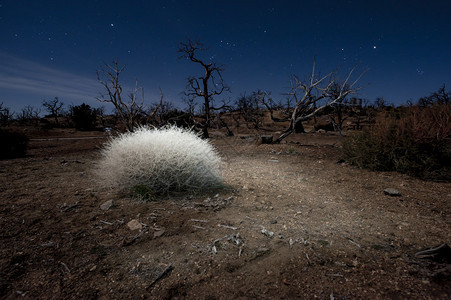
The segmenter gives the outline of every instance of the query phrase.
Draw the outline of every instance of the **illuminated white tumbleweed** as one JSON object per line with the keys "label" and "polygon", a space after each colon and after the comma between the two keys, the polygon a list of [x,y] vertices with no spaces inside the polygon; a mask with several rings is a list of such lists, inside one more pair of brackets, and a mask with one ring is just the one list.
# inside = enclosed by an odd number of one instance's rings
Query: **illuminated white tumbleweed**
{"label": "illuminated white tumbleweed", "polygon": [[102,157],[97,165],[97,173],[105,186],[116,187],[122,190],[130,190],[137,186],[145,186],[151,189],[155,194],[166,194],[171,192],[188,191],[217,187],[221,184],[221,159],[217,152],[209,142],[200,138],[198,134],[190,130],[171,126],[158,129],[147,127],[142,127],[133,132],[127,132],[109,140],[102,151]]}

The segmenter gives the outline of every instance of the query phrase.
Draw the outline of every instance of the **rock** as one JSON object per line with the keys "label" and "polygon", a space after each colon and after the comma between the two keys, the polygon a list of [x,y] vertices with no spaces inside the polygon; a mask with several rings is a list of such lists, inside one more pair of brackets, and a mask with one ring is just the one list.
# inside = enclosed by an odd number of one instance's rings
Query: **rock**
{"label": "rock", "polygon": [[261,231],[261,233],[268,237],[272,238],[274,236],[274,232],[266,230],[264,227]]}
{"label": "rock", "polygon": [[165,230],[157,230],[159,231],[155,231],[153,236],[154,238],[161,237],[165,232]]}
{"label": "rock", "polygon": [[132,220],[127,223],[127,227],[131,230],[140,230],[142,229],[142,225],[138,220],[134,219]]}
{"label": "rock", "polygon": [[396,189],[392,188],[387,188],[384,190],[384,194],[387,195],[394,197],[397,197],[402,196],[401,192]]}
{"label": "rock", "polygon": [[258,257],[270,252],[270,249],[268,248],[260,248],[255,251],[256,257]]}
{"label": "rock", "polygon": [[105,211],[110,209],[113,205],[113,200],[109,200],[100,205],[100,209]]}

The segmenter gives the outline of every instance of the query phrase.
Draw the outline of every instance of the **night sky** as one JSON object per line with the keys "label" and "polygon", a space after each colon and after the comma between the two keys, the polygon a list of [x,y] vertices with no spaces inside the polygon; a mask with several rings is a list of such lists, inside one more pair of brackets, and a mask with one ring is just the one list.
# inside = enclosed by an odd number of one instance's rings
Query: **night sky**
{"label": "night sky", "polygon": [[383,97],[390,103],[400,104],[429,94],[445,84],[449,87],[451,80],[451,0],[407,1],[232,1],[64,1],[0,0],[0,102],[18,112],[25,105],[40,107],[42,101],[59,97],[64,103],[77,105],[84,102],[95,107],[103,105],[94,99],[102,89],[96,78],[96,69],[116,58],[127,67],[122,76],[125,87],[132,87],[136,77],[145,89],[147,105],[159,100],[159,86],[167,100],[183,109],[181,100],[187,76],[202,75],[202,70],[198,65],[179,58],[178,43],[187,39],[201,40],[209,50],[200,54],[205,61],[211,60],[224,65],[223,78],[232,91],[223,98],[234,100],[241,94],[259,89],[272,92],[274,100],[284,99],[283,93],[288,91],[290,74],[305,78],[310,74],[314,57],[322,74],[339,68],[343,75],[358,62],[361,70],[369,70],[359,83],[366,87],[357,95],[372,101],[377,97]]}

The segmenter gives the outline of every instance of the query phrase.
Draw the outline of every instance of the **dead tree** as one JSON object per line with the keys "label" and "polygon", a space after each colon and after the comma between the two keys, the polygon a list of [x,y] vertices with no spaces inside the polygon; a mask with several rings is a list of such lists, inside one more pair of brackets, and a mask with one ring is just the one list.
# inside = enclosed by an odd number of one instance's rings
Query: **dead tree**
{"label": "dead tree", "polygon": [[19,122],[23,124],[30,123],[37,127],[39,123],[39,119],[40,109],[36,109],[32,106],[28,105],[24,107],[18,115],[18,118]]}
{"label": "dead tree", "polygon": [[128,97],[128,101],[123,99],[123,88],[119,78],[126,66],[127,65],[119,66],[118,60],[114,60],[112,65],[105,64],[104,68],[97,70],[97,78],[107,93],[101,93],[97,100],[101,102],[111,103],[115,108],[122,123],[123,123],[127,131],[132,131],[139,125],[139,121],[144,114],[147,120],[151,119],[160,107],[163,100],[163,95],[160,88],[160,103],[153,111],[148,114],[145,114],[144,109],[144,89],[138,85],[138,80],[135,81],[135,86],[132,92],[129,93]]}
{"label": "dead tree", "polygon": [[[335,103],[331,105],[328,113],[329,119],[333,125],[335,131],[338,131],[341,136],[342,134],[342,130],[344,122],[347,118],[349,114],[350,109],[350,105],[348,104],[345,96],[343,97]],[[342,90],[343,89],[348,90],[349,88],[347,85],[343,87],[341,83],[336,82],[331,86],[330,93],[331,98],[338,98]]]}
{"label": "dead tree", "polygon": [[240,117],[244,120],[248,129],[258,129],[262,126],[264,115],[262,107],[259,98],[260,91],[257,91],[248,96],[243,95],[238,98],[235,103],[235,108],[238,112]]}
{"label": "dead tree", "polygon": [[289,121],[289,127],[276,139],[275,143],[279,143],[285,138],[292,133],[305,121],[315,116],[325,109],[339,103],[348,95],[354,93],[361,88],[355,88],[356,84],[365,72],[362,72],[355,81],[350,82],[350,79],[357,66],[351,69],[345,80],[341,83],[336,90],[332,93],[332,88],[337,82],[335,78],[337,71],[334,71],[326,75],[321,77],[316,74],[315,65],[314,61],[311,75],[308,80],[302,81],[294,75],[291,80],[291,90],[286,94],[293,98],[295,104],[289,116],[281,119],[274,116],[274,110],[266,98],[266,93],[260,93],[260,100],[270,112],[272,120],[276,122],[284,122]]}
{"label": "dead tree", "polygon": [[50,100],[48,101],[44,100],[42,103],[42,104],[47,111],[49,112],[50,116],[54,118],[56,126],[57,125],[59,125],[58,116],[61,114],[64,103],[59,100],[58,97],[55,97],[54,100]]}
{"label": "dead tree", "polygon": [[8,107],[4,107],[3,104],[3,102],[1,102],[0,105],[0,126],[4,126],[8,125],[13,118],[14,117],[14,113],[12,113]]}
{"label": "dead tree", "polygon": [[190,61],[201,65],[205,72],[203,76],[195,77],[189,77],[187,80],[187,86],[184,95],[191,99],[199,98],[203,99],[203,122],[200,124],[203,134],[204,139],[209,137],[208,129],[210,125],[212,111],[216,111],[225,108],[225,104],[220,107],[214,107],[213,104],[214,96],[220,95],[225,91],[229,91],[229,88],[224,83],[221,72],[224,70],[222,65],[220,66],[213,62],[207,63],[199,59],[197,51],[203,51],[202,44],[198,41],[193,41],[188,39],[186,42],[180,42],[178,51],[181,55],[180,58],[190,59]]}

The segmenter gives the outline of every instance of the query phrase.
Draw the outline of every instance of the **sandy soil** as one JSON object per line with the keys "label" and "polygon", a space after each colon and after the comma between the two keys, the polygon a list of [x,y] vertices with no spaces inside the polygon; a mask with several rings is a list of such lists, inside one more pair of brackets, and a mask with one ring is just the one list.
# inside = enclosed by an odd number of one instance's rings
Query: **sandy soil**
{"label": "sandy soil", "polygon": [[[132,298],[171,299],[313,299],[381,299],[394,298],[417,299],[445,299],[451,296],[451,262],[416,258],[415,253],[443,243],[450,244],[450,211],[451,187],[449,183],[426,182],[396,173],[360,170],[339,162],[339,138],[333,135],[321,134],[294,135],[281,145],[258,145],[252,136],[226,137],[215,135],[214,142],[225,161],[224,175],[227,188],[198,195],[177,195],[145,203],[98,187],[93,172],[103,139],[57,139],[32,141],[28,157],[0,161],[0,296],[5,299],[26,298],[127,299]],[[395,188],[403,194],[399,198],[383,194],[385,188]],[[113,200],[113,206],[104,211],[100,206],[108,200]],[[126,224],[135,219],[139,229],[131,230]],[[81,135],[65,132],[64,137]],[[83,134],[102,137],[103,133]]]}

